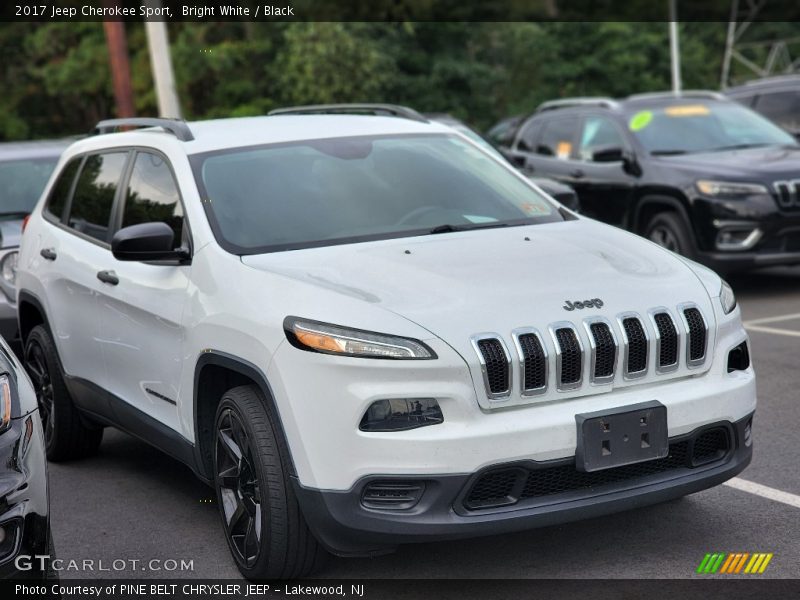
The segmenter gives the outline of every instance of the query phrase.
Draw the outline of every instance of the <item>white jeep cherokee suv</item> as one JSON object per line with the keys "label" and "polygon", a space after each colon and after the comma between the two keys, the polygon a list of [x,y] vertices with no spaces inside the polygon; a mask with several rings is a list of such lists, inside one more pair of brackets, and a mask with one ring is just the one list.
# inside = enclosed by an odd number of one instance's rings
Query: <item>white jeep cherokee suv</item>
{"label": "white jeep cherokee suv", "polygon": [[[64,154],[23,235],[18,272],[19,321],[28,364],[47,416],[47,453],[53,461],[85,456],[97,450],[104,426],[113,425],[143,439],[189,466],[214,488],[231,552],[245,577],[294,577],[311,573],[328,553],[359,557],[387,552],[400,543],[503,533],[649,505],[713,486],[741,472],[751,460],[756,389],[746,335],[730,288],[714,273],[627,232],[572,214],[476,143],[401,106],[297,107],[266,116],[191,123],[158,119],[100,122],[97,135],[74,143]],[[148,128],[113,133],[119,126]]]}

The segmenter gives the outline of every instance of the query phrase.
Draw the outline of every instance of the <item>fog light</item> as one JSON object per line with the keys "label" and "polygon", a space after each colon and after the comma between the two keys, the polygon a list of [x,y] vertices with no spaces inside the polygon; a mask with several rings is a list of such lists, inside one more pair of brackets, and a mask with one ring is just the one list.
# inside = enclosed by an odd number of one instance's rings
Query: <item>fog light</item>
{"label": "fog light", "polygon": [[418,503],[425,489],[425,483],[421,481],[388,481],[380,480],[368,483],[362,493],[361,502],[364,507],[368,508],[386,510],[404,510],[412,508]]}
{"label": "fog light", "polygon": [[425,426],[438,424],[443,422],[443,415],[437,401],[431,398],[408,398],[379,400],[370,405],[361,420],[359,430],[369,432],[383,432],[407,430]]}
{"label": "fog light", "polygon": [[749,447],[752,443],[752,419],[750,419],[746,425],[744,429],[744,440],[745,446]]}
{"label": "fog light", "polygon": [[719,250],[747,250],[752,248],[761,238],[763,234],[759,228],[746,228],[744,229],[727,229],[719,232],[717,236],[716,245]]}

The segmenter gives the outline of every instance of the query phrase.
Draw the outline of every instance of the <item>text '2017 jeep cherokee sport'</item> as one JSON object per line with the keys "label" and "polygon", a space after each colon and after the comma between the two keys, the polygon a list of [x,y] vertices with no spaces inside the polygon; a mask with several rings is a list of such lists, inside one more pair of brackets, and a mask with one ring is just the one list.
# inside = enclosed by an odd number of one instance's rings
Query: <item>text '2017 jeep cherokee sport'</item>
{"label": "text '2017 jeep cherokee sport'", "polygon": [[98,447],[103,425],[122,427],[191,466],[202,479],[214,485],[231,553],[246,577],[291,577],[310,573],[327,551],[350,556],[384,553],[401,543],[502,533],[648,505],[713,486],[739,473],[750,462],[756,393],[747,340],[731,289],[714,273],[629,233],[576,216],[548,199],[510,166],[445,126],[433,124],[406,108],[382,109],[378,115],[310,114],[300,108],[272,116],[191,123],[165,120],[136,121],[154,128],[108,134],[120,122],[100,123],[98,134],[68,148],[23,236],[19,273],[20,322],[27,355],[47,358],[48,454],[54,460],[86,455]]}

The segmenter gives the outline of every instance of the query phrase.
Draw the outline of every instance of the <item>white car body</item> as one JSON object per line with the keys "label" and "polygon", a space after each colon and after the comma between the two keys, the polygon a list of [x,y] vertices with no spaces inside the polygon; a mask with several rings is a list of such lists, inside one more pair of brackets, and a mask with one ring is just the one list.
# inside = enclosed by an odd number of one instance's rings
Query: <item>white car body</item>
{"label": "white car body", "polygon": [[[470,516],[448,499],[432,525],[414,521],[424,502],[408,513],[362,509],[361,526],[324,523],[319,506],[334,510],[331,498],[358,497],[363,482],[373,478],[459,478],[459,485],[483,469],[520,461],[574,460],[577,443],[576,415],[656,401],[666,406],[670,439],[715,423],[743,424],[756,409],[756,391],[753,367],[728,372],[728,354],[748,339],[737,308],[725,315],[720,299],[721,281],[715,274],[631,234],[570,213],[564,222],[393,239],[239,256],[222,249],[207,218],[191,164],[191,155],[227,148],[301,140],[384,134],[448,133],[447,126],[382,116],[276,116],[189,124],[195,139],[187,142],[158,129],[99,135],[76,142],[64,153],[56,173],[74,156],[117,148],[151,148],[168,158],[178,184],[191,234],[192,263],[173,266],[116,260],[107,246],[90,241],[44,218],[42,208],[55,180],[53,176],[23,235],[17,278],[20,303],[35,302],[52,331],[67,379],[87,394],[80,407],[96,417],[103,390],[117,399],[110,421],[187,461],[205,480],[197,415],[198,369],[206,355],[224,356],[262,374],[277,407],[294,467],[298,493],[321,494],[322,500],[301,502],[312,529],[326,546],[342,555],[378,552],[395,538],[401,541],[510,530],[514,515],[504,511],[501,524],[483,513]],[[435,351],[436,360],[374,360],[301,351],[288,342],[283,320],[290,316],[419,340]],[[393,398],[436,398],[445,422],[405,431],[360,432],[359,421],[373,401]],[[547,353],[548,389],[530,397],[521,393],[521,367],[511,333],[528,327],[538,331]],[[511,362],[511,393],[494,399],[487,389],[474,337],[487,333],[503,340]],[[550,328],[572,324],[582,345],[582,382],[568,390],[558,390],[557,348]],[[603,317],[618,341],[615,375],[604,384],[591,381],[592,342],[585,320]],[[619,318],[637,313],[649,339],[647,373],[631,380],[624,375],[624,336]],[[678,366],[669,372],[657,373],[657,331],[651,316],[655,308],[670,314],[679,334]],[[708,330],[704,358],[696,367],[687,365],[688,335],[682,311],[688,302],[700,310]],[[749,463],[749,452],[681,492],[695,491],[732,476]],[[121,284],[113,287],[96,279],[96,272],[114,270]],[[600,299],[602,305],[566,311],[564,303]],[[642,495],[641,504],[669,497],[668,491],[645,500],[647,490],[637,489],[618,496]],[[41,250],[53,249],[59,260],[44,260]],[[146,415],[147,429],[127,419]],[[603,504],[595,498],[584,498],[582,504]],[[600,508],[570,518],[613,510]],[[638,504],[621,502],[614,510]],[[513,178],[525,179],[504,165]]]}

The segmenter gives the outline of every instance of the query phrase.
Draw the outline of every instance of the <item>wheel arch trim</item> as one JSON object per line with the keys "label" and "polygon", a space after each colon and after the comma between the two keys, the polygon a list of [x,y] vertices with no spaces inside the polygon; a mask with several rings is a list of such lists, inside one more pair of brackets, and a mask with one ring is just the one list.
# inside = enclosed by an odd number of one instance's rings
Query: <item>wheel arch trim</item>
{"label": "wheel arch trim", "polygon": [[264,407],[276,417],[274,424],[280,437],[279,444],[286,449],[290,471],[289,475],[295,478],[297,472],[288,440],[272,387],[263,371],[258,366],[247,360],[225,352],[216,350],[204,350],[196,361],[193,379],[193,423],[195,438],[194,450],[197,474],[210,483],[213,479],[213,475],[208,470],[203,454],[203,437],[200,428],[199,409],[201,398],[199,392],[199,382],[204,369],[210,366],[218,367],[232,371],[251,380],[261,391],[268,405]]}

